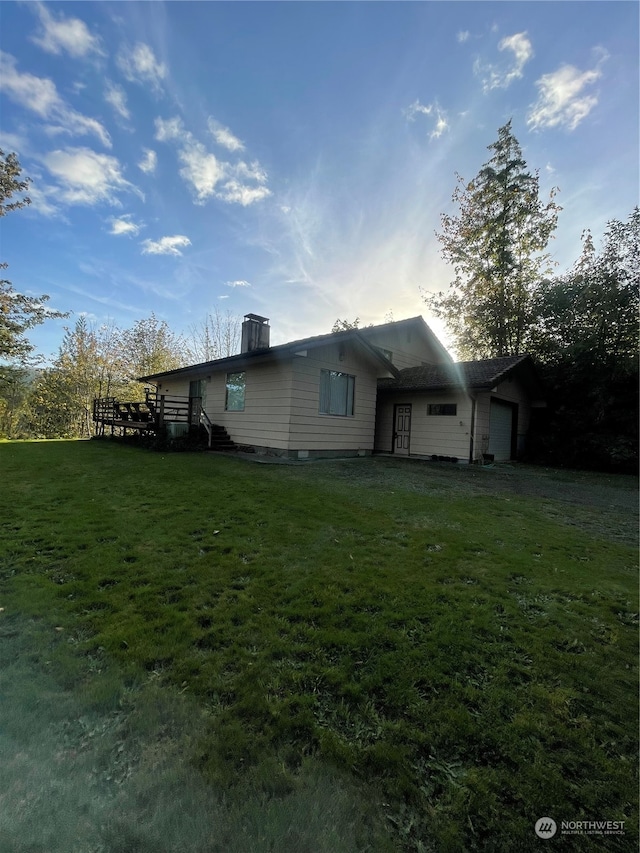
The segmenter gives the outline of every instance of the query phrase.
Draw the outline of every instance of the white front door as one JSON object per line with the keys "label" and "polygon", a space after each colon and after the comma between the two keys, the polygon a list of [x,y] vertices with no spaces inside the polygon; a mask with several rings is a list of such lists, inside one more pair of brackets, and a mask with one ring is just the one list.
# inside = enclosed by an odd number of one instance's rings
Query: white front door
{"label": "white front door", "polygon": [[393,453],[400,455],[409,455],[410,447],[411,415],[411,405],[395,405],[394,410],[394,438]]}

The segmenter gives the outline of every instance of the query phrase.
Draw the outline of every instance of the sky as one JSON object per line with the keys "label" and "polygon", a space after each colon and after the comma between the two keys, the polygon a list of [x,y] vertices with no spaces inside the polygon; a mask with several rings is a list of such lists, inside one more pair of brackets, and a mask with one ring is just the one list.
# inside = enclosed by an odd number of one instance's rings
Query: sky
{"label": "sky", "polygon": [[112,322],[124,329],[153,313],[178,333],[187,333],[211,312],[268,316],[273,344],[330,331],[337,318],[377,324],[421,314],[447,344],[445,328],[430,316],[422,292],[446,290],[454,274],[442,259],[436,235],[442,214],[457,212],[451,198],[458,174],[470,181],[488,159],[499,128],[510,120],[530,170],[539,170],[542,198],[557,186],[562,213],[551,249],[558,273],[570,267],[581,252],[581,233],[589,227],[598,244],[608,220],[628,218],[639,197],[639,4],[635,2],[474,2],[0,2],[0,149],[16,152],[31,186],[32,205],[2,218],[0,257],[17,292],[50,295],[50,306],[71,313],[67,320],[50,320],[30,336],[44,357],[55,357],[66,326],[83,314],[95,325]]}

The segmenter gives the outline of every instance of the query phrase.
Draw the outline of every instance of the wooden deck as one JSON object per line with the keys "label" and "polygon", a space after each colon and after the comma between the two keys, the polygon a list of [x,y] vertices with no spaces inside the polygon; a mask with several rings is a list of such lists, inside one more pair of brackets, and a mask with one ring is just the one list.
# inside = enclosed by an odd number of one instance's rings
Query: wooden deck
{"label": "wooden deck", "polygon": [[211,449],[231,450],[237,448],[224,428],[212,423],[203,408],[201,397],[183,397],[160,395],[147,391],[144,401],[122,401],[114,397],[95,398],[93,402],[93,420],[97,425],[97,434],[104,436],[108,429],[112,436],[118,434],[125,437],[128,430],[141,434],[172,435],[176,438],[188,437],[197,441],[199,435],[206,436],[206,445]]}

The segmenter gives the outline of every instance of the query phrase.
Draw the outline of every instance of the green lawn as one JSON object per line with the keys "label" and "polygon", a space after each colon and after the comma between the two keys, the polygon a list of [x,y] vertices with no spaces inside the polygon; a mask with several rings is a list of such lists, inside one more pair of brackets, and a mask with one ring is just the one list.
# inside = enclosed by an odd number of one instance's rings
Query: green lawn
{"label": "green lawn", "polygon": [[[559,845],[563,851],[637,849],[637,547],[633,541],[634,480],[593,475],[493,471],[383,459],[360,459],[292,465],[266,465],[206,454],[157,454],[107,442],[0,443],[0,683],[7,726],[0,744],[0,849],[9,851],[219,853],[355,851],[532,851]],[[561,820],[625,820],[624,836],[569,835],[540,841],[532,829],[542,815]],[[20,803],[30,796],[41,827],[21,817]]]}

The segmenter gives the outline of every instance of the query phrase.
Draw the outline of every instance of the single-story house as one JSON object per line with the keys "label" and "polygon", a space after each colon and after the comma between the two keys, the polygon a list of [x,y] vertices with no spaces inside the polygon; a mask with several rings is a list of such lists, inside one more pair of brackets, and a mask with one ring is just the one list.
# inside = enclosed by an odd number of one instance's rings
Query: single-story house
{"label": "single-story house", "polygon": [[470,463],[489,453],[498,461],[516,457],[523,449],[532,406],[542,405],[542,391],[531,359],[526,355],[455,364],[447,351],[421,317],[307,338],[271,347],[269,319],[249,313],[244,319],[240,354],[140,378],[143,382],[155,384],[158,394],[202,399],[202,408],[212,423],[223,427],[235,444],[252,450],[300,459],[323,456],[367,455],[376,452],[423,457],[442,456]]}

